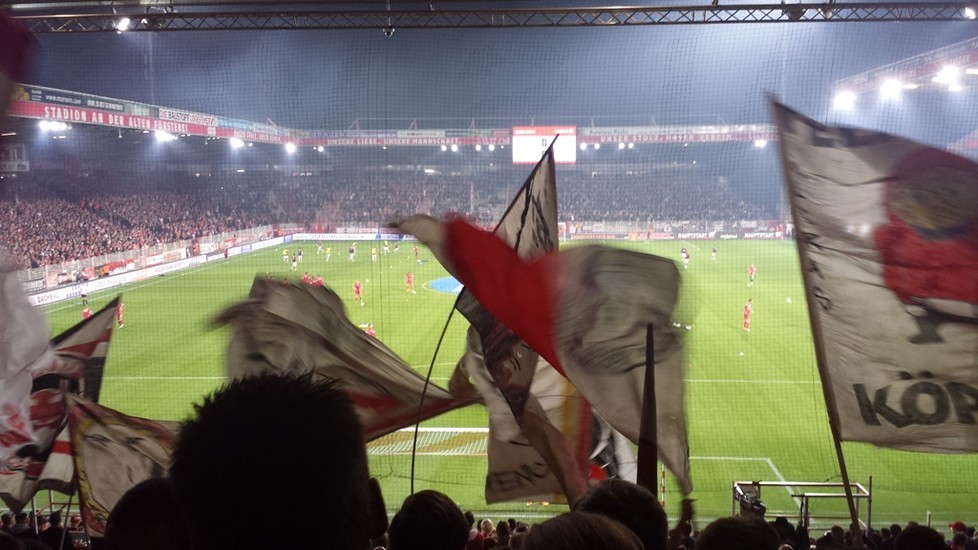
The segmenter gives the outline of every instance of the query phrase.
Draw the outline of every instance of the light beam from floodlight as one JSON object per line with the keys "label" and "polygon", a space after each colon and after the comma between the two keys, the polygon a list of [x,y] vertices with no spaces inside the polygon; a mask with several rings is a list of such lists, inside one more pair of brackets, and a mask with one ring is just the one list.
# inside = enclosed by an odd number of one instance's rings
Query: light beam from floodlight
{"label": "light beam from floodlight", "polygon": [[903,84],[899,81],[895,79],[886,79],[882,84],[880,88],[880,97],[884,100],[892,100],[900,98],[900,93],[903,88]]}
{"label": "light beam from floodlight", "polygon": [[293,143],[286,143],[285,146],[286,153],[293,154],[296,152],[297,148],[295,144]]}
{"label": "light beam from floodlight", "polygon": [[245,145],[243,141],[237,138],[230,138],[229,142],[232,148],[236,149],[241,148]]}
{"label": "light beam from floodlight", "polygon": [[177,138],[176,136],[167,132],[160,131],[155,132],[155,137],[157,141],[162,143],[176,140]]}
{"label": "light beam from floodlight", "polygon": [[850,111],[854,109],[856,100],[856,95],[854,92],[847,90],[842,90],[836,94],[833,100],[833,108],[837,110],[846,111]]}

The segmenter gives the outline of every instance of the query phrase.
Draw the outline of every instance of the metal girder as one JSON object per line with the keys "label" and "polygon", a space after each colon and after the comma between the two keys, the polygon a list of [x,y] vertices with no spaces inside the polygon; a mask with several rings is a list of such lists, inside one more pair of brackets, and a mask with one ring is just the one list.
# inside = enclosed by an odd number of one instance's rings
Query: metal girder
{"label": "metal girder", "polygon": [[161,12],[134,8],[127,14],[125,8],[117,8],[118,14],[95,14],[27,16],[19,17],[33,33],[95,32],[119,32],[118,21],[123,17],[129,17],[128,32],[192,31],[203,30],[290,30],[508,28],[579,27],[616,27],[699,24],[924,21],[965,21],[973,23],[975,4],[940,2],[942,3],[767,4],[724,6],[555,8],[537,9],[498,9],[389,11],[382,9],[360,10],[332,10],[327,8],[299,11],[273,10],[271,6],[214,12]]}

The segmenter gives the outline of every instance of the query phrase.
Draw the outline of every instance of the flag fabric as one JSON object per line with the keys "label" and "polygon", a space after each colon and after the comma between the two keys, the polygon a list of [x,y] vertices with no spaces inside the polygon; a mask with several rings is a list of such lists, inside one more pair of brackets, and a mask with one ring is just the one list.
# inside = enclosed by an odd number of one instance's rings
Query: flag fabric
{"label": "flag fabric", "polygon": [[370,440],[450,410],[476,402],[473,396],[459,397],[433,384],[426,384],[425,379],[377,339],[369,336],[348,320],[342,300],[328,287],[285,283],[256,277],[247,300],[226,310],[217,321],[232,325],[232,338],[227,351],[226,367],[229,379],[236,379],[263,372],[297,373],[311,372],[315,375],[337,380],[352,399],[363,426],[366,439]]}
{"label": "flag fabric", "polygon": [[22,460],[39,441],[30,422],[30,401],[32,371],[52,365],[56,359],[50,344],[50,331],[45,321],[37,310],[31,306],[18,278],[15,266],[6,253],[0,253],[0,328],[0,472],[23,467]]}
{"label": "flag fabric", "polygon": [[[586,489],[585,478],[591,439],[589,406],[571,385],[554,380],[561,388],[556,394],[554,383],[536,384],[537,376],[553,379],[547,371],[552,369],[510,329],[493,317],[471,293],[463,290],[456,305],[478,334],[478,338],[468,337],[464,367],[469,375],[481,383],[475,384],[490,412],[490,429],[486,494],[487,502],[515,500],[558,500],[550,484],[555,480],[569,500],[573,500]],[[523,258],[529,259],[556,249],[558,244],[555,163],[552,145],[545,152],[503,215],[493,232]],[[514,487],[492,481],[529,468],[535,472]],[[541,390],[548,394],[549,409],[541,405]]]}
{"label": "flag fabric", "polygon": [[20,454],[14,464],[0,471],[0,498],[12,509],[21,509],[38,490],[49,489],[70,493],[73,486],[74,471],[72,467],[66,427],[67,421],[66,395],[77,394],[93,400],[98,398],[114,321],[116,298],[88,319],[82,321],[50,341],[48,345],[54,359],[30,370],[32,378],[29,401],[29,416],[31,429],[37,440],[29,450]]}
{"label": "flag fabric", "polygon": [[671,326],[671,315],[678,297],[679,273],[674,263],[662,258],[620,249],[591,245],[550,253],[525,262],[502,240],[457,218],[444,223],[426,216],[416,216],[403,221],[398,227],[424,241],[447,270],[463,283],[494,317],[510,328],[549,363],[567,376],[600,416],[634,443],[639,440],[646,360],[647,325],[652,325],[656,374],[656,404],[659,459],[677,477],[685,494],[691,493],[683,397],[682,347]]}
{"label": "flag fabric", "polygon": [[[487,442],[487,469],[485,495],[487,503],[536,500],[540,501],[559,502],[565,499],[564,483],[557,477],[563,472],[558,468],[552,468],[543,454],[562,453],[563,460],[584,453],[580,466],[574,460],[575,470],[586,468],[591,448],[591,425],[591,408],[570,382],[534,353],[537,363],[525,403],[524,424],[518,423],[509,403],[486,367],[482,353],[482,341],[474,327],[468,329],[466,351],[458,365],[481,395],[489,413],[489,432]],[[542,452],[537,450],[540,439],[551,448]],[[586,472],[576,471],[576,476],[583,480]],[[527,431],[537,436],[538,440],[532,440]]]}
{"label": "flag fabric", "polygon": [[827,126],[805,117],[780,104],[775,105],[786,184],[792,206],[821,375],[830,417],[838,425],[839,439],[915,451],[953,453],[978,451],[978,373],[974,368],[978,331],[978,163],[899,137],[871,131]]}
{"label": "flag fabric", "polygon": [[126,415],[75,395],[68,395],[68,427],[74,467],[77,472],[79,500],[86,531],[92,537],[103,537],[108,516],[125,492],[137,484],[147,479],[162,477],[168,473],[173,449],[178,435],[179,423],[150,420]]}

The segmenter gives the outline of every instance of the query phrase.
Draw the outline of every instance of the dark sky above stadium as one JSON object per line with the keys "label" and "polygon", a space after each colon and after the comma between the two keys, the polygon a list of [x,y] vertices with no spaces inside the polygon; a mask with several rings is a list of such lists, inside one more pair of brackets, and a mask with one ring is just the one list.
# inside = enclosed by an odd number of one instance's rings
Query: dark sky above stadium
{"label": "dark sky above stadium", "polygon": [[922,92],[897,105],[880,105],[872,98],[857,112],[842,118],[830,109],[832,83],[837,79],[974,36],[973,23],[740,24],[600,29],[397,30],[389,39],[380,31],[205,31],[150,33],[48,34],[39,36],[41,46],[32,83],[233,117],[309,129],[346,129],[358,118],[364,127],[406,128],[417,117],[420,127],[466,127],[473,117],[478,127],[508,127],[513,124],[572,122],[584,125],[592,116],[596,126],[770,122],[766,94],[772,93],[799,110],[820,119],[872,127],[944,144],[978,128],[974,89],[954,97],[946,92]]}

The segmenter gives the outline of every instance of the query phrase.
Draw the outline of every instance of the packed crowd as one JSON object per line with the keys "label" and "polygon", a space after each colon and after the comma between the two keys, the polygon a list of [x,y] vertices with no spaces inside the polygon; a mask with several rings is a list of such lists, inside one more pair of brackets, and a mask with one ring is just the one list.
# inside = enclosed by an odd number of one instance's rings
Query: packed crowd
{"label": "packed crowd", "polygon": [[[458,213],[472,220],[490,222],[497,219],[512,197],[513,185],[502,188],[490,177],[439,175],[404,176],[395,179],[384,175],[329,179],[309,176],[274,176],[253,173],[198,177],[165,173],[60,177],[33,176],[0,183],[0,245],[10,251],[21,268],[51,265],[274,223],[291,222],[308,226],[334,227],[344,224],[380,224],[415,213],[438,215]],[[582,172],[562,177],[559,184],[561,219],[600,221],[703,220],[761,219],[771,213],[735,199],[722,183],[683,176],[650,181],[649,176],[590,176]]]}
{"label": "packed crowd", "polygon": [[0,516],[0,550],[74,550],[76,546],[89,540],[82,532],[81,517],[72,515],[70,525],[66,527],[62,523],[62,515],[60,511],[53,511],[48,516],[38,513],[22,512],[14,513],[5,513]]}
{"label": "packed crowd", "polygon": [[[194,417],[182,425],[168,477],[144,480],[124,494],[108,517],[104,539],[93,539],[93,546],[111,550],[180,549],[203,550],[330,549],[351,550],[486,550],[490,549],[555,550],[841,550],[862,547],[872,550],[967,550],[975,548],[974,530],[959,522],[950,525],[951,540],[933,528],[914,524],[857,532],[836,526],[818,536],[780,516],[773,521],[744,516],[717,519],[698,532],[690,526],[692,508],[685,506],[675,528],[669,529],[669,519],[652,492],[634,483],[610,478],[592,486],[574,502],[570,511],[532,526],[512,519],[495,522],[464,512],[447,494],[425,489],[407,497],[389,522],[380,485],[370,475],[361,425],[349,396],[331,381],[314,379],[310,376],[264,374],[230,382],[197,405]],[[265,468],[255,476],[254,456],[278,457],[288,449],[288,468]],[[262,508],[258,524],[254,514],[255,503],[276,503]],[[0,537],[0,549],[22,547],[4,546],[6,538]]]}

